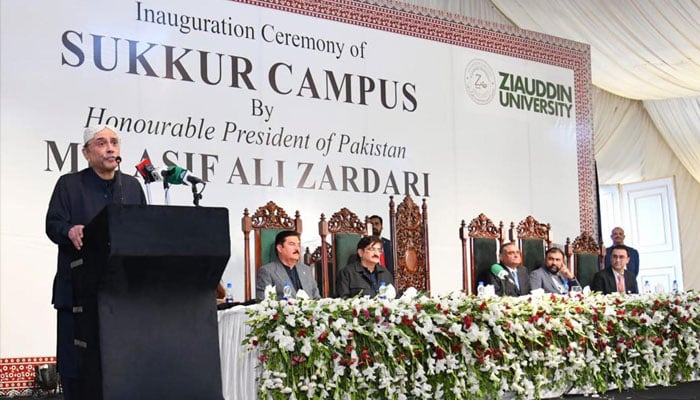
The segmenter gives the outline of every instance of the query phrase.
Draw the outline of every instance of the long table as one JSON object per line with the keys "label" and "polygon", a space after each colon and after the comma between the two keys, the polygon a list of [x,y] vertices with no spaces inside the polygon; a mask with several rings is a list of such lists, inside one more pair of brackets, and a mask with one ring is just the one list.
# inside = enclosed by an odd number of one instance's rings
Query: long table
{"label": "long table", "polygon": [[248,318],[246,314],[247,307],[237,306],[232,308],[218,312],[219,334],[222,381],[222,392],[226,400],[251,400],[257,398],[256,389],[256,368],[258,363],[256,351],[248,351],[242,343],[250,329],[245,323]]}
{"label": "long table", "polygon": [[[377,392],[376,397],[392,396],[398,388],[392,384],[390,393],[370,382],[362,385],[365,369],[384,362],[394,368],[384,379],[403,379],[407,386],[417,383],[408,367],[422,365],[421,371],[449,368],[445,373],[435,372],[432,377],[455,380],[464,391],[474,387],[484,399],[495,392],[545,398],[560,397],[553,392],[560,389],[579,394],[601,393],[614,387],[624,390],[653,385],[665,385],[698,379],[700,360],[700,293],[691,291],[686,293],[631,296],[619,295],[586,295],[480,299],[459,294],[432,298],[421,296],[398,299],[363,299],[278,302],[270,299],[251,307],[238,306],[218,313],[223,392],[225,399],[256,400],[259,391],[275,391],[278,379],[284,394],[293,389],[298,399],[304,397],[305,373],[313,373],[318,387],[329,388],[326,398],[340,398],[346,390]],[[252,329],[256,329],[257,346],[251,352],[242,342]],[[315,368],[304,368],[310,354],[317,363]],[[265,359],[265,373],[258,371],[259,359]],[[537,394],[532,378],[541,373]],[[293,376],[294,383],[282,382],[285,376]],[[543,384],[556,384],[545,392]],[[426,391],[436,391],[434,382]],[[445,388],[456,387],[448,380]],[[423,380],[432,378],[423,372]]]}

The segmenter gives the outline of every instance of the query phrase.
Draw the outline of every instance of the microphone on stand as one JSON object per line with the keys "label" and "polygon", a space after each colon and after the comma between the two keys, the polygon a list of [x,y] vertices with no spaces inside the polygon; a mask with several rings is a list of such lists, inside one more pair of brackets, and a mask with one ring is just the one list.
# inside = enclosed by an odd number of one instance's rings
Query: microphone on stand
{"label": "microphone on stand", "polygon": [[119,204],[124,204],[124,198],[122,181],[121,172],[120,166],[122,159],[119,155],[115,157],[115,161],[117,164],[117,174],[116,176],[119,193]]}
{"label": "microphone on stand", "polygon": [[145,157],[140,163],[135,166],[137,170],[144,180],[147,185],[153,182],[161,180],[161,176],[159,175],[149,159]]}
{"label": "microphone on stand", "polygon": [[499,264],[493,264],[490,269],[491,273],[498,277],[499,279],[503,280],[508,279],[510,278],[510,274]]}
{"label": "microphone on stand", "polygon": [[157,172],[155,168],[151,163],[150,159],[144,158],[140,163],[135,166],[137,170],[144,180],[146,189],[148,204],[152,204],[151,203],[150,183],[161,180],[161,175]]}
{"label": "microphone on stand", "polygon": [[176,165],[171,165],[166,169],[160,172],[164,179],[166,180],[171,184],[177,185],[182,184],[187,185],[188,183],[192,185],[199,184],[206,184],[202,179],[191,174],[188,170]]}
{"label": "microphone on stand", "polygon": [[[178,185],[182,184],[185,185],[190,184],[192,188],[193,198],[193,202],[195,206],[199,206],[199,202],[202,198],[201,193],[206,185],[206,182],[200,178],[190,174],[188,170],[176,165],[171,165],[166,169],[161,171],[165,187],[167,191],[168,184]],[[198,184],[203,184],[202,189],[198,193],[196,186]]]}

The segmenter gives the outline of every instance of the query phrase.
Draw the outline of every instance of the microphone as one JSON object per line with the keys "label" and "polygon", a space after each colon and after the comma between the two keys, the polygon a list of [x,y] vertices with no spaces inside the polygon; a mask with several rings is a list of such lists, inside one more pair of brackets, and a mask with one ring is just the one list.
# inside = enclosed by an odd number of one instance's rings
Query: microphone
{"label": "microphone", "polygon": [[161,180],[161,176],[157,172],[155,168],[151,163],[150,159],[144,158],[140,163],[135,166],[137,170],[144,180],[147,185],[153,182]]}
{"label": "microphone", "polygon": [[498,277],[499,279],[504,280],[507,278],[510,278],[510,274],[499,264],[493,264],[490,269],[491,273]]}
{"label": "microphone", "polygon": [[116,176],[119,193],[119,200],[120,200],[119,204],[124,204],[124,198],[123,189],[120,166],[122,159],[120,156],[116,156],[115,161],[117,165],[117,169]]}
{"label": "microphone", "polygon": [[188,183],[192,185],[201,184],[206,184],[202,179],[191,174],[188,170],[176,165],[171,165],[166,169],[161,171],[161,174],[164,180],[171,184],[177,185],[182,184],[187,185]]}

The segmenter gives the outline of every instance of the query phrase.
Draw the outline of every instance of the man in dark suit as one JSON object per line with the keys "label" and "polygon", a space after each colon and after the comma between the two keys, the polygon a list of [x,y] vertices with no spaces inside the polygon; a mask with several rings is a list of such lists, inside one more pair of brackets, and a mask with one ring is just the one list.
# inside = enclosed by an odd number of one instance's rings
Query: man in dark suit
{"label": "man in dark suit", "polygon": [[259,270],[256,277],[256,299],[260,300],[264,299],[265,288],[269,285],[274,286],[278,299],[284,299],[284,287],[287,282],[291,288],[291,297],[295,297],[298,290],[302,289],[307,293],[310,298],[320,298],[320,294],[311,267],[301,262],[301,250],[299,233],[292,231],[281,231],[276,235],[275,244],[278,260],[269,263],[262,266]]}
{"label": "man in dark suit", "polygon": [[372,225],[372,229],[373,235],[381,238],[383,251],[382,252],[383,264],[380,260],[380,264],[387,268],[390,273],[394,276],[394,269],[393,248],[391,240],[381,237],[381,233],[383,228],[383,222],[382,218],[377,215],[372,215],[369,220]]}
{"label": "man in dark suit", "polygon": [[504,277],[497,276],[493,273],[489,273],[486,279],[488,284],[494,285],[495,290],[495,294],[501,296],[517,296],[529,294],[531,290],[528,271],[526,267],[522,266],[522,259],[520,251],[517,245],[511,242],[502,246],[500,252],[500,264],[507,273]]}
{"label": "man in dark suit", "polygon": [[[532,271],[529,276],[531,286],[532,290],[541,288],[547,293],[553,293],[562,294],[568,292],[568,288],[574,286],[580,286],[576,278],[564,263],[564,253],[559,247],[552,247],[545,252],[545,265],[538,268]],[[568,281],[568,286],[564,284]]]}
{"label": "man in dark suit", "polygon": [[75,335],[73,310],[73,284],[71,274],[71,263],[82,258],[83,236],[83,228],[106,206],[113,203],[146,205],[146,199],[140,184],[134,177],[120,172],[117,168],[120,158],[120,143],[116,129],[103,125],[86,128],[83,135],[84,146],[82,152],[90,167],[77,172],[61,176],[57,182],[50,200],[46,218],[46,233],[50,240],[58,245],[58,259],[57,272],[54,279],[52,301],[57,312],[57,364],[65,400],[81,399],[80,388],[86,374],[80,370],[80,358],[74,343]]}
{"label": "man in dark suit", "polygon": [[630,259],[627,265],[627,269],[628,269],[634,274],[635,278],[639,275],[639,254],[637,250],[631,247],[624,244],[625,235],[624,230],[620,227],[615,227],[612,231],[610,236],[613,242],[613,246],[607,248],[605,258],[605,267],[610,269],[611,265],[611,252],[613,247],[617,245],[625,245],[628,249]]}
{"label": "man in dark suit", "polygon": [[393,278],[390,272],[379,263],[380,255],[382,251],[381,240],[378,236],[365,236],[357,243],[356,251],[359,259],[350,263],[339,272],[336,287],[336,296],[343,298],[352,297],[358,295],[373,297],[379,295],[379,289],[383,283],[387,285],[393,282]]}
{"label": "man in dark suit", "polygon": [[626,268],[630,259],[628,247],[623,245],[616,245],[611,248],[611,268],[606,268],[596,273],[592,281],[590,286],[592,290],[601,292],[605,294],[616,293],[639,293],[637,283],[633,272]]}

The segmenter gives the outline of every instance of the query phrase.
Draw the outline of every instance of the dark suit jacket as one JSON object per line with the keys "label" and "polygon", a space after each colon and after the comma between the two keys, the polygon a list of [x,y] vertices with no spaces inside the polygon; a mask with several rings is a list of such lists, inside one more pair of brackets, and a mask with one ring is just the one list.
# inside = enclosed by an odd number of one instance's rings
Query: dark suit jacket
{"label": "dark suit jacket", "polygon": [[[121,187],[116,180],[108,181],[102,180],[91,167],[78,172],[64,175],[59,178],[52,194],[46,216],[46,234],[52,241],[58,245],[58,259],[57,272],[54,279],[52,301],[56,309],[71,309],[73,305],[73,293],[72,276],[70,263],[82,257],[82,252],[75,249],[67,234],[71,227],[75,225],[87,225],[105,206],[113,203],[134,204],[146,205],[146,199],[140,184],[134,177],[121,173]],[[120,196],[119,190],[124,191]]]}
{"label": "dark suit jacket", "polygon": [[[591,290],[601,292],[605,294],[616,293],[617,291],[617,285],[612,268],[607,268],[600,271],[595,274],[590,285]],[[633,273],[629,270],[624,270],[625,286],[626,293],[632,293],[637,294],[639,292],[637,283]]]}
{"label": "dark suit jacket", "polygon": [[393,278],[390,272],[379,264],[375,265],[376,279],[376,289],[372,284],[369,272],[359,261],[346,265],[338,274],[336,285],[336,297],[352,297],[361,293],[364,296],[375,297],[377,293],[380,283],[393,284]]}
{"label": "dark suit jacket", "polygon": [[395,275],[394,272],[393,246],[391,240],[381,237],[382,241],[384,257],[387,270],[391,273],[392,277]]}
{"label": "dark suit jacket", "polygon": [[[635,278],[639,275],[639,254],[637,250],[629,246],[626,246],[629,251],[630,260],[626,268],[633,273]],[[612,246],[607,248],[606,247],[605,264],[605,268],[611,268],[611,258]]]}
{"label": "dark suit jacket", "polygon": [[[285,267],[280,261],[273,261],[273,262],[263,265],[258,272],[256,279],[256,299],[261,300],[264,298],[265,287],[271,285],[275,287],[278,299],[283,299],[283,289],[285,282],[290,280]],[[308,294],[310,298],[320,298],[320,295],[315,278],[314,279],[312,268],[299,261],[295,266],[298,274],[302,289]],[[296,297],[296,291],[292,286],[292,297]]]}
{"label": "dark suit jacket", "polygon": [[520,296],[529,294],[531,290],[528,271],[526,267],[522,266],[517,268],[517,274],[520,287],[520,291],[511,279],[510,270],[504,266],[503,267],[509,274],[507,278],[502,280],[500,279],[492,273],[487,273],[487,284],[493,285],[497,296]]}

